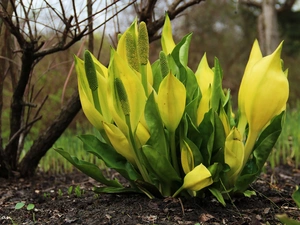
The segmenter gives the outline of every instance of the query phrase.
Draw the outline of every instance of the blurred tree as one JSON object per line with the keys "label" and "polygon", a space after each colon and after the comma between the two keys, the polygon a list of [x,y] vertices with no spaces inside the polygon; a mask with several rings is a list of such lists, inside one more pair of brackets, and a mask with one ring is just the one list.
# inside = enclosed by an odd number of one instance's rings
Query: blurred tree
{"label": "blurred tree", "polygon": [[[38,120],[44,121],[47,120],[47,116],[42,119],[41,110],[47,100],[47,96],[39,103],[34,102],[41,91],[40,89],[34,94],[34,85],[31,84],[31,78],[35,67],[45,56],[66,50],[86,36],[90,34],[90,40],[93,38],[92,33],[98,28],[104,25],[109,20],[116,16],[122,11],[130,6],[134,5],[140,21],[145,21],[148,26],[149,39],[154,40],[160,37],[158,30],[162,27],[164,20],[164,14],[156,17],[154,13],[155,7],[162,2],[155,0],[140,1],[134,0],[129,0],[125,3],[118,0],[105,1],[106,6],[101,9],[93,11],[95,2],[87,0],[87,5],[80,8],[75,0],[70,1],[67,7],[64,1],[60,0],[53,5],[46,0],[40,1],[31,0],[27,2],[20,0],[3,0],[0,4],[0,35],[1,39],[0,52],[0,60],[4,60],[0,70],[0,113],[3,113],[3,85],[6,77],[11,77],[11,94],[9,136],[7,143],[2,143],[2,133],[0,129],[0,177],[8,177],[12,175],[14,171],[19,172],[21,176],[25,177],[33,174],[40,160],[64,131],[79,111],[81,107],[77,90],[75,90],[73,94],[69,99],[61,108],[59,113],[44,131],[39,131],[39,135],[33,143],[29,150],[19,163],[19,157],[23,149],[24,141],[29,132]],[[172,20],[186,9],[201,2],[203,0],[173,0],[164,9],[168,14]],[[102,13],[105,12],[105,21],[99,25],[93,27],[93,18]],[[54,33],[54,38],[43,40],[40,29],[46,29]],[[14,63],[21,64],[15,74],[14,69],[8,64]],[[42,11],[47,13],[48,21],[41,19]],[[88,15],[82,17],[81,12],[85,11],[87,6]],[[116,7],[112,9],[118,2],[122,3],[120,7]],[[108,11],[113,12],[107,17]],[[94,48],[91,44],[88,48],[92,49]],[[13,37],[14,42],[9,41]],[[32,108],[36,108],[34,113]],[[39,3],[39,7],[35,6]]]}
{"label": "blurred tree", "polygon": [[241,3],[251,7],[254,7],[260,10],[260,14],[258,17],[257,25],[258,29],[258,36],[261,48],[264,55],[272,53],[279,44],[280,34],[279,27],[278,14],[287,12],[291,10],[296,1],[297,0],[286,0],[282,1],[278,0],[263,0],[259,1],[251,0],[240,0]]}

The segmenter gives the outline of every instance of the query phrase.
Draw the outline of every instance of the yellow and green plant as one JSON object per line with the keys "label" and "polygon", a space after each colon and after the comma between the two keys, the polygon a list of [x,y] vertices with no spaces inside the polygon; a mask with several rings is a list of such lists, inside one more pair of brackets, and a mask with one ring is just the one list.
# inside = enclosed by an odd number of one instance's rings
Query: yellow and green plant
{"label": "yellow and green plant", "polygon": [[254,42],[241,84],[238,99],[239,112],[235,115],[232,110],[230,90],[222,87],[223,72],[216,57],[213,68],[209,67],[205,53],[194,73],[188,66],[188,54],[192,34],[188,34],[176,45],[173,39],[170,20],[166,14],[161,40],[162,48],[158,60],[151,65],[148,58],[149,52],[149,44],[146,24],[135,21],[120,37],[117,48],[111,50],[110,62],[108,68],[100,63],[90,52],[86,51],[83,60],[75,56],[79,93],[83,110],[87,118],[100,133],[101,139],[91,135],[80,135],[85,150],[103,160],[106,166],[117,171],[130,182],[130,187],[125,186],[117,180],[104,176],[103,172],[97,165],[78,159],[62,149],[56,149],[59,153],[80,170],[106,186],[94,190],[108,193],[131,192],[144,193],[151,198],[169,196],[204,196],[205,192],[210,192],[224,205],[224,198],[236,193],[243,193],[259,174],[281,132],[289,90],[287,71],[283,71],[281,57],[282,42],[271,55],[263,57],[257,41]]}

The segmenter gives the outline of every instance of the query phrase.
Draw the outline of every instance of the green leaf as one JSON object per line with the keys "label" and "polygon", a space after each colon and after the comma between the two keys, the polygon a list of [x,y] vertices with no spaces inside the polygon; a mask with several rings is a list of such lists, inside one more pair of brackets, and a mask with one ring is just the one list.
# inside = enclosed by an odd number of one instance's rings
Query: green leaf
{"label": "green leaf", "polygon": [[187,66],[188,60],[189,48],[191,40],[192,34],[190,34],[192,33],[188,34],[176,45],[171,54],[174,57],[175,61],[179,61],[183,66]]}
{"label": "green leaf", "polygon": [[166,141],[164,126],[161,118],[159,112],[157,105],[154,98],[154,93],[152,92],[148,98],[145,108],[145,119],[149,129],[150,133],[150,138],[147,142],[148,145],[150,145],[157,151],[162,155],[169,159],[167,140]]}
{"label": "green leaf", "polygon": [[300,208],[300,188],[298,187],[296,191],[292,194],[292,197],[296,204],[297,204],[298,208]]}
{"label": "green leaf", "polygon": [[27,209],[29,211],[33,209],[34,209],[35,205],[31,203],[32,204],[28,204]]}
{"label": "green leaf", "polygon": [[162,77],[160,66],[160,63],[158,59],[157,61],[156,61],[151,65],[153,76],[153,87],[156,92],[158,92],[158,89],[161,82],[163,78]]}
{"label": "green leaf", "polygon": [[194,165],[196,166],[202,163],[204,162],[202,161],[204,161],[200,151],[199,152],[199,148],[194,144],[196,143],[194,143],[186,137],[184,139],[189,146],[191,150],[194,157]]}
{"label": "green leaf", "polygon": [[16,202],[15,209],[17,209],[18,210],[24,207],[25,203],[23,202],[18,202],[17,204]]}
{"label": "green leaf", "polygon": [[276,215],[276,216],[280,221],[282,223],[286,225],[300,225],[300,222],[289,218],[286,214],[281,214],[283,215]]}
{"label": "green leaf", "polygon": [[153,172],[159,180],[160,181],[167,184],[170,184],[174,182],[181,182],[182,179],[179,176],[173,167],[171,163],[167,158],[154,148],[153,147],[148,145],[144,145],[142,148],[143,152],[144,153]]}
{"label": "green leaf", "polygon": [[247,190],[243,192],[244,196],[247,197],[256,196],[256,192],[255,191]]}
{"label": "green leaf", "polygon": [[202,141],[202,134],[200,134],[200,133],[190,117],[188,116],[190,115],[185,114],[183,121],[186,121],[187,125],[184,126],[188,126],[184,128],[188,130],[184,132],[188,134],[185,134],[200,150],[200,148]]}
{"label": "green leaf", "polygon": [[[185,68],[186,72],[185,73],[185,78],[184,82],[183,82],[186,88],[187,96],[187,101],[186,99],[187,104],[191,103],[195,98],[198,100],[200,90],[198,84],[196,77],[194,73],[190,68],[186,67]],[[198,103],[199,105],[199,102]]]}
{"label": "green leaf", "polygon": [[[201,94],[199,87],[195,92],[194,98],[190,101],[186,103],[185,113],[189,115],[188,116],[190,119],[192,124],[198,124],[197,123],[197,111],[201,97],[202,97]],[[187,98],[189,94],[187,91]],[[196,125],[192,125],[194,126]]]}
{"label": "green leaf", "polygon": [[87,175],[99,182],[104,184],[108,186],[118,187],[122,187],[122,185],[116,180],[110,180],[106,179],[102,173],[102,171],[95,165],[91,163],[81,160],[80,160],[76,157],[72,156],[67,152],[60,148],[54,150],[56,151],[60,154],[78,169]]}
{"label": "green leaf", "polygon": [[258,177],[263,167],[279,136],[281,132],[282,128],[282,123],[284,119],[284,112],[272,119],[270,124],[261,134],[254,147],[253,155],[254,157],[248,161],[241,174],[238,178],[235,185],[237,190],[242,192],[247,189],[250,184]]}
{"label": "green leaf", "polygon": [[226,204],[226,203],[223,197],[221,192],[219,190],[215,188],[208,188],[209,190],[217,199],[225,208]]}
{"label": "green leaf", "polygon": [[199,148],[204,160],[203,164],[208,167],[210,165],[212,154],[213,146],[214,130],[213,125],[211,119],[212,110],[209,111],[209,112],[205,114],[203,119],[201,123],[198,128],[198,130],[201,135],[202,140],[201,145],[201,147]]}
{"label": "green leaf", "polygon": [[114,169],[118,172],[125,178],[128,180],[135,181],[133,180],[141,179],[141,177],[139,173],[137,173],[133,167],[123,156],[116,152],[114,148],[107,144],[102,142],[96,137],[92,135],[81,135],[79,137],[83,143],[83,147],[86,151],[95,155],[104,161],[107,167]]}
{"label": "green leaf", "polygon": [[214,142],[212,152],[213,156],[212,161],[211,163],[215,162],[219,162],[223,164],[224,164],[224,153],[225,143],[226,137],[222,121],[220,119],[217,113],[216,112],[213,114],[214,120],[214,125],[213,123],[214,129]]}
{"label": "green leaf", "polygon": [[106,193],[110,194],[125,193],[136,193],[137,191],[137,189],[136,188],[120,187],[94,187],[93,190],[95,193]]}
{"label": "green leaf", "polygon": [[163,197],[159,190],[152,184],[146,182],[141,180],[136,180],[138,181],[135,181],[136,186],[144,193],[150,198],[153,199],[154,197],[158,198],[162,198]]}
{"label": "green leaf", "polygon": [[222,106],[225,102],[226,98],[223,91],[222,84],[222,80],[223,76],[221,67],[217,58],[215,58],[214,71],[214,80],[212,85],[212,89],[211,106],[213,110],[213,111],[217,112],[220,110],[218,110],[220,103],[220,101]]}

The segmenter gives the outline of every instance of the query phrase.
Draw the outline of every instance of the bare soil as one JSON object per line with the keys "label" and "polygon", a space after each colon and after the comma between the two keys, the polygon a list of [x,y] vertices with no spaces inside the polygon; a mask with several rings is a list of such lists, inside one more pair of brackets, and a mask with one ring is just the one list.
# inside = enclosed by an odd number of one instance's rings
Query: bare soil
{"label": "bare soil", "polygon": [[[52,175],[40,173],[29,179],[14,178],[10,180],[0,179],[0,224],[86,224],[90,225],[97,224],[199,224],[222,224],[239,225],[280,224],[275,215],[285,213],[292,218],[300,220],[300,213],[291,197],[296,185],[300,185],[300,171],[291,166],[286,165],[277,167],[274,171],[267,169],[251,187],[258,194],[249,198],[242,196],[236,197],[224,207],[211,196],[205,198],[177,199],[168,198],[162,199],[150,199],[143,195],[135,194],[95,194],[92,190],[96,182],[79,172],[74,172],[70,174]],[[16,204],[22,201],[26,203],[24,208],[18,210],[14,208]],[[29,211],[26,206],[32,202],[36,207]],[[72,185],[73,189],[71,194],[67,191]],[[77,188],[77,192],[73,191]]]}

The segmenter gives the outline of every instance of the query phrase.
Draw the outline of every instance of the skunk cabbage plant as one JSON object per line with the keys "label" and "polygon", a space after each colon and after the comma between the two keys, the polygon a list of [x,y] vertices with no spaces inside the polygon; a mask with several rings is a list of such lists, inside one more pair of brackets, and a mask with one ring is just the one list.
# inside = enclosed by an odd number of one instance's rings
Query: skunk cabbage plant
{"label": "skunk cabbage plant", "polygon": [[79,136],[86,151],[101,159],[107,167],[116,171],[128,181],[126,185],[106,176],[98,166],[78,159],[62,149],[55,149],[81,171],[104,185],[94,188],[96,192],[114,193],[129,192],[145,193],[149,198],[172,196],[205,196],[206,191],[212,194],[225,206],[225,198],[236,193],[245,193],[249,185],[256,179],[281,132],[289,90],[287,71],[283,71],[280,56],[283,43],[270,55],[263,57],[257,41],[253,45],[240,87],[238,98],[238,113],[232,112],[230,90],[222,87],[223,74],[219,61],[215,58],[213,67],[210,67],[204,54],[195,73],[188,66],[188,54],[192,34],[188,34],[176,45],[173,39],[170,20],[166,14],[161,40],[162,50],[154,64],[149,62],[149,44],[146,24],[135,20],[127,30],[120,36],[117,48],[111,50],[109,67],[104,66],[89,51],[85,51],[83,59],[75,57],[79,93],[83,111],[89,121],[99,132],[99,136],[87,135]]}

